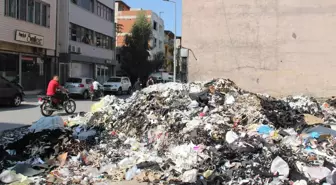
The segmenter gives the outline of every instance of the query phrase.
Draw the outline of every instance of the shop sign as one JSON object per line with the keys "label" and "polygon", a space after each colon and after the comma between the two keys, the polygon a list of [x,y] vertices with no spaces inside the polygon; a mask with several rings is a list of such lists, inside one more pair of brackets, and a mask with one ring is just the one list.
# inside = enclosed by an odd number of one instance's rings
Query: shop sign
{"label": "shop sign", "polygon": [[105,63],[108,64],[112,64],[112,61],[110,60],[105,60]]}
{"label": "shop sign", "polygon": [[41,47],[44,43],[44,37],[42,36],[37,35],[30,33],[22,31],[16,30],[15,35],[15,40],[18,41],[27,43],[37,45],[41,45]]}

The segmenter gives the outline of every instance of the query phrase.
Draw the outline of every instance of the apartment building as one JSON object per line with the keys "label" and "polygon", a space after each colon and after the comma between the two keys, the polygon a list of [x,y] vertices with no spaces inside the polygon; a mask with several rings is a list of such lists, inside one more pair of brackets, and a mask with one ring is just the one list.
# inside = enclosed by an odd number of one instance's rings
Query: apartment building
{"label": "apartment building", "polygon": [[164,53],[164,22],[156,13],[151,10],[144,10],[137,8],[132,8],[129,6],[124,2],[120,0],[116,0],[115,4],[116,12],[116,20],[115,20],[117,24],[121,25],[121,33],[118,33],[117,36],[116,43],[117,47],[120,47],[124,45],[124,41],[125,35],[129,34],[136,19],[136,18],[140,11],[143,11],[146,15],[148,19],[152,26],[152,31],[153,35],[150,44],[152,48],[149,52],[150,52],[150,56],[152,57],[156,54],[161,52]]}
{"label": "apartment building", "polygon": [[336,1],[328,0],[316,1],[310,0],[304,1],[300,0],[262,1],[230,0],[211,0],[205,1],[183,0],[182,21],[182,27],[183,47],[190,48],[194,53],[197,60],[190,54],[188,69],[188,75],[191,81],[198,80],[207,80],[219,77],[230,78],[243,88],[251,91],[279,96],[293,94],[304,94],[324,97],[336,94],[336,85],[333,80],[335,76],[336,40],[333,36],[336,31],[336,24],[335,13]]}
{"label": "apartment building", "polygon": [[164,33],[165,34],[164,45],[165,51],[164,49],[165,63],[165,67],[167,71],[172,72],[173,70],[174,52],[174,37],[175,37],[174,33],[168,30],[165,30]]}
{"label": "apartment building", "polygon": [[114,5],[114,0],[58,0],[59,14],[58,39],[59,65],[59,72],[62,79],[69,77],[96,77],[100,82],[104,82],[111,76],[116,75],[115,44],[115,38]]}
{"label": "apartment building", "polygon": [[55,33],[56,29],[56,0],[0,0],[0,75],[10,80],[13,80],[19,83],[23,86],[25,91],[32,91],[44,89],[52,74],[55,74],[56,70],[56,65],[55,61],[56,55],[55,49],[56,47],[55,43],[56,37]]}

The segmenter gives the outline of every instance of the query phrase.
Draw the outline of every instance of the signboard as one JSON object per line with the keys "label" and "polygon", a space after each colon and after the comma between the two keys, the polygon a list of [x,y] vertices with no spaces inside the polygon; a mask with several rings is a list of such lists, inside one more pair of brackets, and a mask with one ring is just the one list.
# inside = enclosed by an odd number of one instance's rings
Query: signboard
{"label": "signboard", "polygon": [[16,30],[15,35],[15,40],[18,41],[27,43],[37,45],[41,45],[41,47],[44,43],[44,37],[42,36],[37,35],[30,33],[22,31]]}

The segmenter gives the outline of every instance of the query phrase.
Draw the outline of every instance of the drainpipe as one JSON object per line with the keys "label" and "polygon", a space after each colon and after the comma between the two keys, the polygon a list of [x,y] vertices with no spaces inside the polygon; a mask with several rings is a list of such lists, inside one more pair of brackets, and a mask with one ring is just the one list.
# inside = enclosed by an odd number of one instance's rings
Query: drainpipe
{"label": "drainpipe", "polygon": [[54,59],[54,69],[53,73],[56,74],[60,75],[57,73],[60,73],[56,70],[60,67],[58,65],[57,67],[58,63],[57,56],[58,40],[58,31],[59,33],[58,26],[58,18],[59,20],[58,13],[58,5],[59,1],[57,0],[56,1],[56,26],[55,31],[56,29],[55,38],[55,44]]}

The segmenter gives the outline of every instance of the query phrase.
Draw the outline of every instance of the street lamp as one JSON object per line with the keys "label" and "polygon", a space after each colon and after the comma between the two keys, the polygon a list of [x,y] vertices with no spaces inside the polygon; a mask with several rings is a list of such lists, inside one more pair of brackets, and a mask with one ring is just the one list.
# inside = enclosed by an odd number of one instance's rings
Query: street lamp
{"label": "street lamp", "polygon": [[174,56],[173,55],[174,63],[174,67],[173,71],[174,71],[173,81],[176,82],[176,2],[172,0],[162,0],[164,1],[172,3],[174,3],[174,14],[175,18],[174,25],[174,50],[173,54]]}

